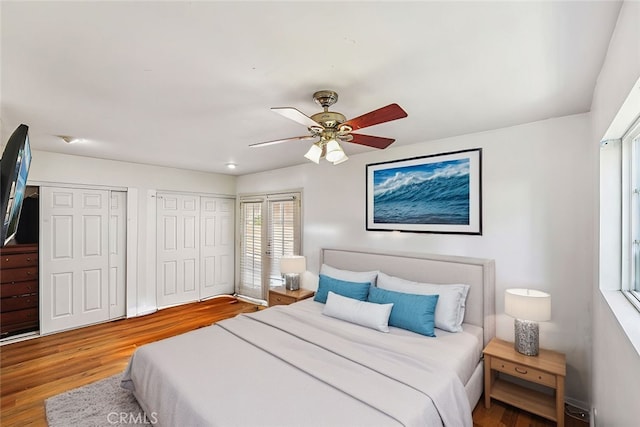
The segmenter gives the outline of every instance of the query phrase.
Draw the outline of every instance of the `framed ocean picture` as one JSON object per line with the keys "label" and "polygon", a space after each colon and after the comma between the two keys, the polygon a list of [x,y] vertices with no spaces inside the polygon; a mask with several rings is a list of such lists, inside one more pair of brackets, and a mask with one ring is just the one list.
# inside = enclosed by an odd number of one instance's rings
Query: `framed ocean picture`
{"label": "framed ocean picture", "polygon": [[370,164],[366,165],[366,229],[373,231],[400,231],[433,233],[482,234],[481,163],[482,150],[478,148]]}

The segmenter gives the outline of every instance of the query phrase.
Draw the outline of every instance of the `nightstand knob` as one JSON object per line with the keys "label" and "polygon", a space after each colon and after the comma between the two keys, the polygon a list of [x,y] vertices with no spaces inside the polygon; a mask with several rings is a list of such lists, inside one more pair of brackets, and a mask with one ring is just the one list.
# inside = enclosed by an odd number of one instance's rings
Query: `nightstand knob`
{"label": "nightstand knob", "polygon": [[522,369],[518,367],[515,367],[516,372],[520,373],[521,374],[527,374],[527,370],[526,369]]}

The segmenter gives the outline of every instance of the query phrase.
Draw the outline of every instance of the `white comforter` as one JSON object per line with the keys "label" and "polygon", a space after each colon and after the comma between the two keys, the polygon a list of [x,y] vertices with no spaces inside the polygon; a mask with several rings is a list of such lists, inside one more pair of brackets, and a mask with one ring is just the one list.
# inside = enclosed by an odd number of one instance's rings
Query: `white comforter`
{"label": "white comforter", "polygon": [[315,313],[301,304],[278,306],[263,311],[226,320],[215,325],[141,347],[132,357],[124,376],[123,386],[132,389],[147,414],[153,414],[162,426],[328,426],[472,426],[471,411],[463,385],[457,374],[438,361],[443,355],[429,355],[431,347],[424,342],[438,338],[386,334]]}

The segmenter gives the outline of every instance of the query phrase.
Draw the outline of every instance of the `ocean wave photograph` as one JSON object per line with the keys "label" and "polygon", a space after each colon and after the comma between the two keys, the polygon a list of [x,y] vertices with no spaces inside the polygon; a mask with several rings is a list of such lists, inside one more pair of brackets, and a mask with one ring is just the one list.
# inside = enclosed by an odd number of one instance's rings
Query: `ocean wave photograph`
{"label": "ocean wave photograph", "polygon": [[459,159],[377,170],[373,174],[373,219],[374,223],[385,224],[391,223],[400,224],[424,224],[465,225],[469,224],[470,218],[470,158]]}

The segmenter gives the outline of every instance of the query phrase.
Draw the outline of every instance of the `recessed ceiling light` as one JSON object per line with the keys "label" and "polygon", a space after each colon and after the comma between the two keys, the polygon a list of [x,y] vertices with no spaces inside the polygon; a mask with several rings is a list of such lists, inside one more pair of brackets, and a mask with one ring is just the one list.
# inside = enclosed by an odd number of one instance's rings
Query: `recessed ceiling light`
{"label": "recessed ceiling light", "polygon": [[226,163],[227,168],[230,169],[236,169],[237,165],[237,164],[230,162],[228,163]]}
{"label": "recessed ceiling light", "polygon": [[85,140],[81,138],[72,137],[72,136],[59,135],[60,138],[65,142],[69,144],[79,143],[80,142],[84,142]]}

